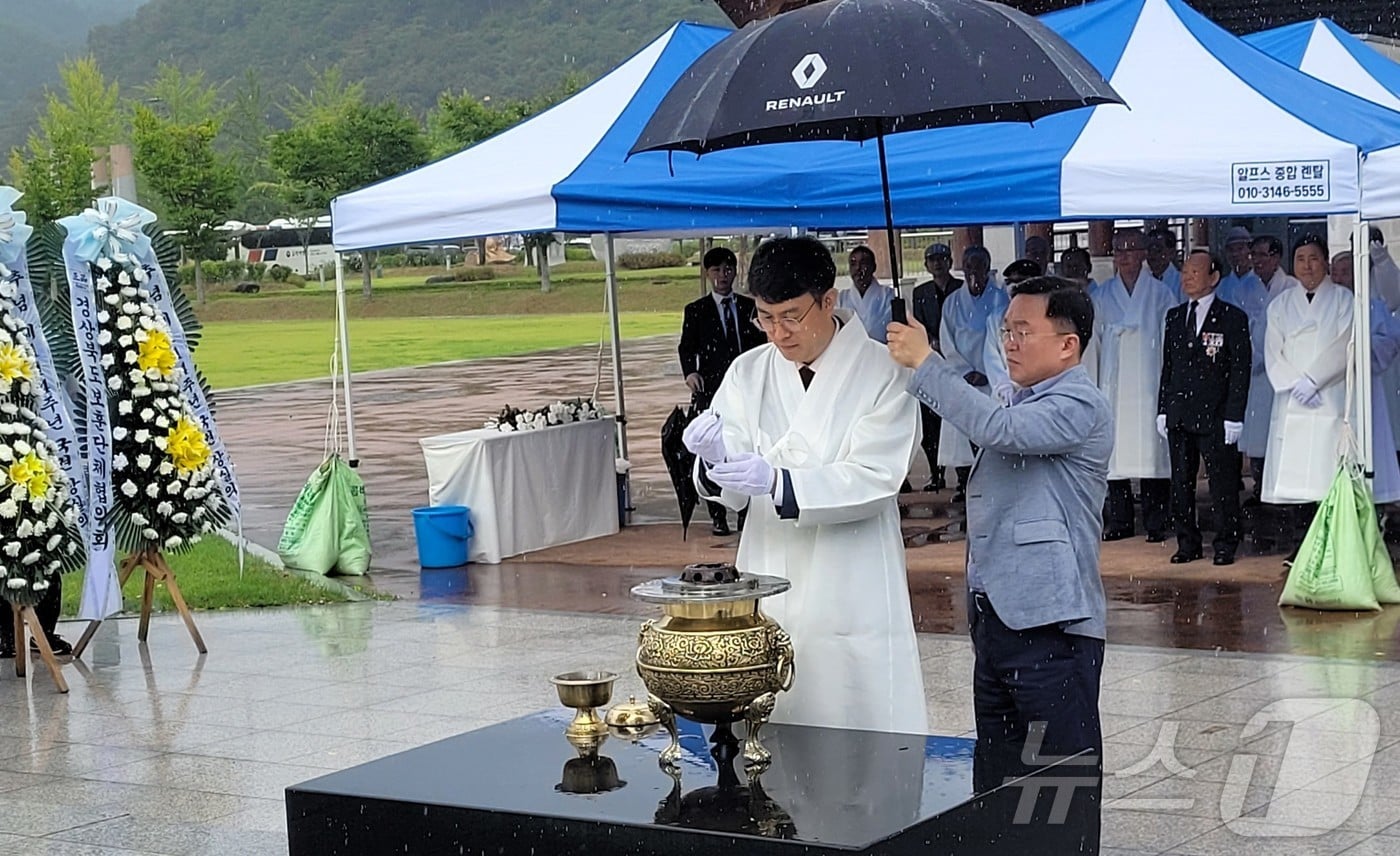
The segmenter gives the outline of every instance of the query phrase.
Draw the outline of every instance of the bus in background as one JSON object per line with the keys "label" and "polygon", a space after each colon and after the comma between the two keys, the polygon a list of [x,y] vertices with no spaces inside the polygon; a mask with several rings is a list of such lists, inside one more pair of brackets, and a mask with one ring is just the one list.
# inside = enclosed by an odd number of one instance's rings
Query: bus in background
{"label": "bus in background", "polygon": [[335,262],[329,217],[319,217],[311,227],[309,232],[295,221],[279,218],[264,226],[231,221],[219,228],[230,233],[235,239],[231,244],[227,259],[241,260],[250,264],[266,264],[269,269],[277,265],[309,278],[322,265]]}

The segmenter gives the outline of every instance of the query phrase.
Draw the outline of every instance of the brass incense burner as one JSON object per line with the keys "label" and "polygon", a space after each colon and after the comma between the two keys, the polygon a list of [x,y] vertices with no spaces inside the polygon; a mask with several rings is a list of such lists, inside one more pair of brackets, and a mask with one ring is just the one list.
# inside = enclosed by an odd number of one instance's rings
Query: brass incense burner
{"label": "brass incense burner", "polygon": [[647,703],[673,738],[658,760],[667,773],[677,772],[680,753],[676,716],[714,725],[727,733],[730,724],[744,719],[748,728],[742,753],[746,767],[766,767],[771,757],[759,740],[759,732],[774,708],[776,693],[790,689],[794,675],[794,651],[787,633],[759,610],[759,599],[787,591],[790,581],[778,577],[740,573],[730,564],[689,565],[679,576],[649,581],[631,589],[635,599],[662,605],[665,617],[642,624],[636,661],[639,674],[650,693]]}

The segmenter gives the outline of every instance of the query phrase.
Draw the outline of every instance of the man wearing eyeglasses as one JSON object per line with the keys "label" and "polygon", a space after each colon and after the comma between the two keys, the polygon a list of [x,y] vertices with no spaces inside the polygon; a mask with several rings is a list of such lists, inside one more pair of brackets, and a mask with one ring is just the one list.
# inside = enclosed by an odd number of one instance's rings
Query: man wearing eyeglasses
{"label": "man wearing eyeglasses", "polygon": [[891,361],[884,346],[872,340],[854,313],[836,308],[835,265],[825,246],[810,238],[778,238],[760,246],[750,266],[749,289],[757,305],[757,323],[769,335],[769,344],[741,355],[731,365],[708,411],[688,425],[684,442],[697,456],[696,481],[701,497],[750,511],[735,562],[742,571],[782,576],[792,581],[791,591],[765,602],[765,610],[791,634],[802,675],[790,692],[779,694],[775,717],[788,723],[924,734],[927,727],[921,669],[911,610],[897,497],[919,440],[918,402],[903,393],[908,374]]}
{"label": "man wearing eyeglasses", "polygon": [[889,325],[889,353],[899,364],[917,369],[906,390],[964,433],[980,448],[967,489],[969,621],[975,658],[973,686],[977,736],[973,786],[980,792],[1053,760],[1089,750],[1086,756],[1069,761],[1065,775],[1082,775],[1097,795],[1103,749],[1098,702],[1106,629],[1106,601],[1099,574],[1099,542],[1113,436],[1111,405],[1080,363],[1094,328],[1094,306],[1078,286],[1060,277],[1035,277],[1016,286],[1001,329],[1010,377],[1017,390],[1007,407],[967,385],[959,369],[930,348],[920,325]]}
{"label": "man wearing eyeglasses", "polygon": [[[755,310],[752,299],[735,293],[733,288],[737,267],[737,258],[730,249],[715,246],[704,255],[703,266],[711,285],[711,293],[692,302],[685,307],[678,351],[682,373],[691,392],[693,405],[699,410],[707,409],[731,363],[739,354],[763,344],[767,337],[752,324]],[[731,533],[724,507],[717,503],[706,503],[712,522],[712,535],[728,537]],[[745,521],[741,515],[738,528],[743,529]]]}

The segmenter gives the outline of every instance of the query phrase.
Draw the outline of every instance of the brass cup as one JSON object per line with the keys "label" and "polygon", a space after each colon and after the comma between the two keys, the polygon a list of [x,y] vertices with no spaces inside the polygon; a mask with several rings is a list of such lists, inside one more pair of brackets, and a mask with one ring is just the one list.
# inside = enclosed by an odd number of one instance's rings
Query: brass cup
{"label": "brass cup", "polygon": [[554,676],[551,681],[555,686],[562,704],[576,710],[576,715],[566,730],[566,735],[580,737],[593,736],[606,733],[606,723],[595,713],[595,708],[605,705],[611,700],[613,685],[618,676],[610,672],[579,670]]}

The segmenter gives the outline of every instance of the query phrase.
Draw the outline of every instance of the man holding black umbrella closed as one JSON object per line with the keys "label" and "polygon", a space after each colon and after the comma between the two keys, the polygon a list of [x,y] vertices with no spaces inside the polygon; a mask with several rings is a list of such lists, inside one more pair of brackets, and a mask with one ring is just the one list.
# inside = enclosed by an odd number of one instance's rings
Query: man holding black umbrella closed
{"label": "man holding black umbrella closed", "polygon": [[811,725],[923,734],[927,726],[920,659],[914,631],[897,497],[920,437],[918,406],[903,390],[908,373],[898,368],[850,310],[837,309],[834,262],[825,246],[811,238],[778,238],[762,245],[753,258],[748,285],[757,305],[757,323],[769,334],[770,344],[737,357],[713,399],[713,407],[686,427],[685,445],[697,455],[696,482],[701,497],[750,511],[735,563],[741,571],[779,575],[793,581],[791,590],[768,601],[764,609],[791,634],[802,678],[778,698],[775,720]]}
{"label": "man holding black umbrella closed", "polygon": [[[753,325],[755,306],[752,299],[734,293],[733,286],[737,270],[737,258],[731,250],[717,246],[704,254],[703,265],[713,292],[687,305],[684,310],[682,330],[678,351],[682,372],[697,410],[706,410],[730,365],[738,355],[767,341],[764,333]],[[718,536],[731,535],[724,506],[710,501],[707,505],[712,521],[712,534]],[[739,528],[743,528],[743,516],[741,512]]]}

